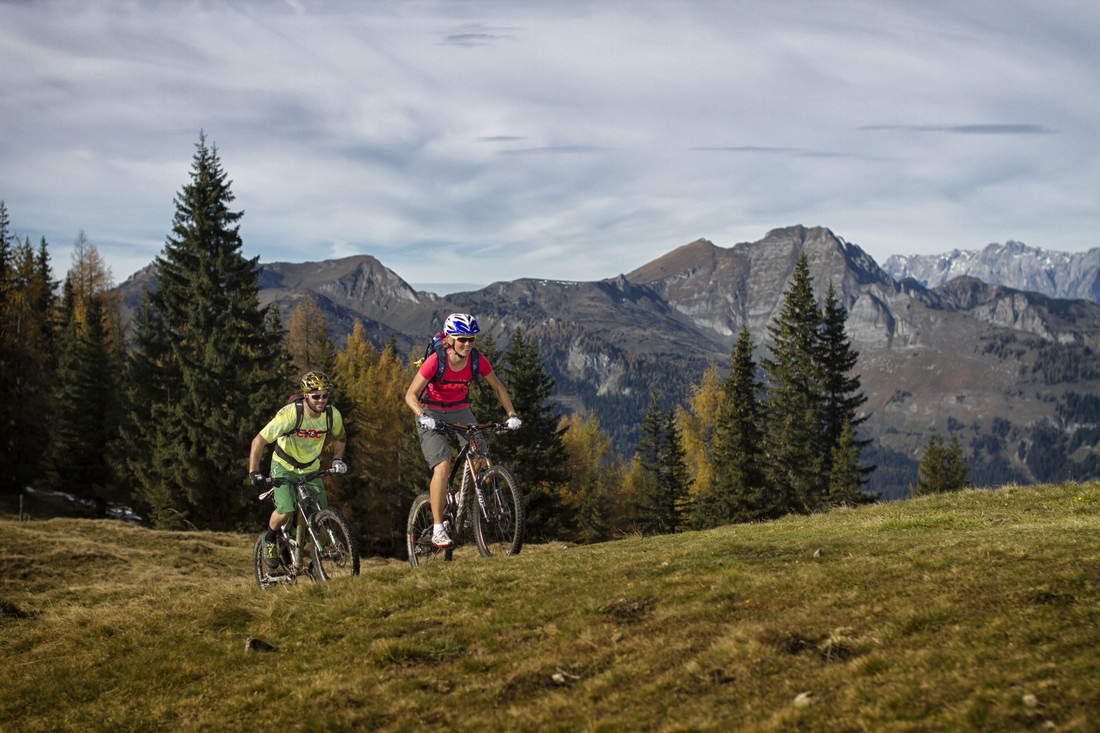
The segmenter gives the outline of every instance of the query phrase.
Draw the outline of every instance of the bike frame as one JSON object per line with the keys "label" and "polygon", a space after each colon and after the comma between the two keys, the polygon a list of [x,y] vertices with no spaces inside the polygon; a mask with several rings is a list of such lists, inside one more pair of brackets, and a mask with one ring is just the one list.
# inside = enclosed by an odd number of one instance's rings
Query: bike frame
{"label": "bike frame", "polygon": [[[442,422],[439,427],[452,433],[464,433],[467,442],[460,448],[448,479],[447,494],[447,507],[455,507],[454,516],[456,533],[461,528],[463,534],[469,527],[470,518],[469,512],[477,510],[484,519],[488,514],[485,494],[480,478],[493,464],[488,447],[478,440],[479,432],[490,428],[499,431],[508,430],[502,423],[463,424]],[[475,504],[471,507],[468,500],[471,492],[467,490],[472,483]],[[461,471],[461,480],[456,484],[455,478]]]}
{"label": "bike frame", "polygon": [[442,519],[455,544],[445,548],[435,548],[431,541],[433,519],[430,492],[424,492],[415,498],[408,517],[406,538],[410,563],[414,568],[439,556],[444,560],[451,560],[455,549],[473,539],[481,556],[490,558],[497,552],[504,554],[517,554],[522,546],[525,519],[522,493],[512,474],[503,466],[492,461],[483,431],[490,429],[503,432],[508,427],[501,423],[468,424],[439,421],[436,427],[438,432],[463,438],[447,478],[444,509]]}
{"label": "bike frame", "polygon": [[[295,511],[279,530],[286,545],[290,549],[291,561],[288,567],[288,577],[295,577],[302,574],[307,549],[310,557],[315,556],[321,545],[315,534],[311,519],[320,509],[319,502],[310,494],[306,485],[315,478],[329,475],[334,472],[330,469],[303,475],[294,479],[267,479],[273,484],[273,488],[260,495],[259,499],[274,498],[274,486],[292,484],[295,491]],[[311,543],[307,545],[306,540],[307,532]],[[294,525],[293,537],[289,528]],[[282,576],[271,576],[273,580]]]}
{"label": "bike frame", "polygon": [[[453,431],[462,430],[466,432],[467,442],[460,449],[448,480],[448,504],[455,507],[455,516],[456,532],[459,527],[466,528],[467,515],[472,509],[466,501],[470,494],[468,487],[473,484],[477,510],[485,514],[485,500],[483,490],[478,480],[479,474],[492,465],[488,450],[478,442],[476,430],[495,427],[495,423],[479,425],[468,425],[444,423],[447,428]],[[481,470],[474,462],[478,460],[483,461]],[[461,471],[461,479],[456,485],[455,478]]]}

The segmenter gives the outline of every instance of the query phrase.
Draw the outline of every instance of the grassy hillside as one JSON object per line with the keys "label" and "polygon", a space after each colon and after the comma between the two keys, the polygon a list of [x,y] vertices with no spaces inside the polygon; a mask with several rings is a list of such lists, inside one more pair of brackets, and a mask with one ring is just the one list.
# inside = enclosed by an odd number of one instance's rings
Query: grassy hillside
{"label": "grassy hillside", "polygon": [[[961,493],[660,538],[631,538],[591,547],[531,546],[518,557],[486,560],[468,555],[415,570],[395,561],[366,561],[361,577],[325,584],[259,591],[250,577],[250,535],[156,532],[117,522],[70,519],[0,523],[0,731],[237,730],[504,731],[821,731],[1098,730],[1100,712],[1100,482]],[[276,647],[271,653],[246,650],[253,636]]]}

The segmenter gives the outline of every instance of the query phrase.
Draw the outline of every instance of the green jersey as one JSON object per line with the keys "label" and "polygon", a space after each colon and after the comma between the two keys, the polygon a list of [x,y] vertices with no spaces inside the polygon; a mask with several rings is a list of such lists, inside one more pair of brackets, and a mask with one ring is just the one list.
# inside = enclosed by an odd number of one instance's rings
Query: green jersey
{"label": "green jersey", "polygon": [[[329,434],[327,417],[323,410],[317,418],[310,417],[308,412],[303,411],[302,422],[297,431],[291,432],[297,421],[297,406],[293,403],[287,403],[259,433],[269,443],[274,442],[303,467],[294,467],[276,453],[271,459],[289,470],[299,473],[305,473],[319,469],[318,463],[326,438]],[[336,440],[345,440],[345,432],[341,414],[338,409],[332,406],[333,417],[331,431],[332,438]]]}

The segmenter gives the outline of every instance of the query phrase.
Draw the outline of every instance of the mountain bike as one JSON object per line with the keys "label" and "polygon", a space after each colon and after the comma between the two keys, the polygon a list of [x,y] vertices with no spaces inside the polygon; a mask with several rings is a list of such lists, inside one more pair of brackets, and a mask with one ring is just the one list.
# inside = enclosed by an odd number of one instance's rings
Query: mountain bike
{"label": "mountain bike", "polygon": [[446,506],[444,512],[444,524],[455,545],[447,548],[438,548],[432,544],[433,518],[429,492],[421,493],[412,503],[407,524],[407,546],[409,563],[413,568],[441,557],[448,561],[452,559],[455,548],[467,542],[472,534],[480,556],[515,555],[521,551],[525,532],[525,510],[524,497],[517,481],[506,467],[493,463],[480,431],[492,428],[497,433],[508,430],[504,423],[462,424],[441,422],[436,429],[453,435],[464,434],[466,441],[453,464],[448,481]]}
{"label": "mountain bike", "polygon": [[265,562],[263,551],[264,531],[256,540],[253,555],[256,581],[262,589],[276,584],[293,584],[303,575],[315,582],[324,582],[335,578],[358,575],[360,567],[358,540],[347,519],[339,509],[332,506],[322,509],[318,500],[309,492],[307,484],[315,478],[330,475],[334,471],[327,469],[292,477],[268,478],[267,483],[273,487],[258,497],[261,501],[270,497],[274,502],[274,487],[281,485],[294,485],[296,506],[295,512],[276,534],[279,564],[276,568],[269,568]]}

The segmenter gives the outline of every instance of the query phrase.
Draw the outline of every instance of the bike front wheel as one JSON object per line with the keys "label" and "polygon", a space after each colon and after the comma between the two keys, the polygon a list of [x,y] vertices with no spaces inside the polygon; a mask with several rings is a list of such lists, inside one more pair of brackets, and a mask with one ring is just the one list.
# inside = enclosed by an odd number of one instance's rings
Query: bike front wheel
{"label": "bike front wheel", "polygon": [[414,568],[437,559],[444,559],[449,560],[452,548],[440,549],[432,543],[434,520],[432,512],[429,492],[424,492],[414,499],[408,516],[406,537],[409,564]]}
{"label": "bike front wheel", "polygon": [[347,519],[340,510],[333,506],[316,513],[311,522],[316,541],[319,545],[314,552],[314,577],[318,580],[331,580],[336,578],[355,576],[359,574],[360,562],[358,542]]}
{"label": "bike front wheel", "polygon": [[523,494],[517,482],[509,470],[503,466],[494,465],[479,474],[479,484],[485,500],[485,506],[472,506],[474,535],[479,553],[486,558],[496,555],[515,555],[521,551],[525,532],[525,507]]}

